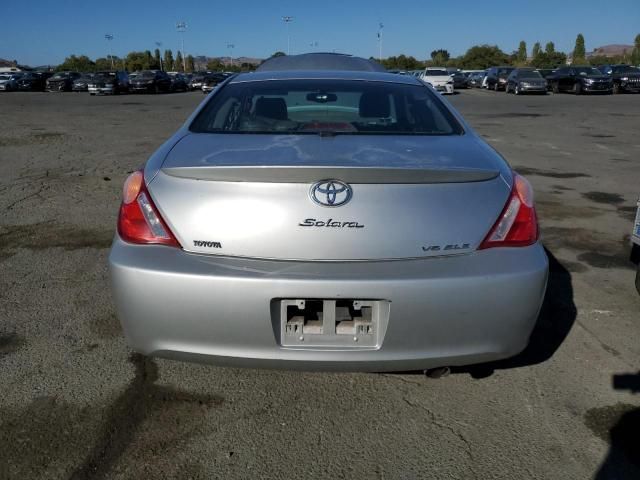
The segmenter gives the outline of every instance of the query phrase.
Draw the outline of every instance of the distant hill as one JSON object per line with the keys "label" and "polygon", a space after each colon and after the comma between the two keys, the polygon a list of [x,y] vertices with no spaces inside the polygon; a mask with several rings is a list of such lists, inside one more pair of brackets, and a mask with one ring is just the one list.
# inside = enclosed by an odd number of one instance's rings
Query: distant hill
{"label": "distant hill", "polygon": [[3,59],[0,58],[0,67],[17,67],[17,63],[14,59],[14,61],[11,61]]}
{"label": "distant hill", "polygon": [[610,45],[605,45],[594,49],[591,53],[587,54],[588,57],[595,56],[604,56],[608,57],[621,56],[625,54],[630,54],[634,47],[633,45],[619,44],[612,44]]}
{"label": "distant hill", "polygon": [[194,62],[196,70],[205,70],[206,66],[209,61],[218,61],[224,64],[228,64],[240,66],[241,64],[246,63],[253,65],[259,65],[263,60],[263,59],[251,57],[237,57],[230,60],[230,58],[225,56],[217,57],[211,57],[205,56],[199,55],[201,56],[194,56]]}

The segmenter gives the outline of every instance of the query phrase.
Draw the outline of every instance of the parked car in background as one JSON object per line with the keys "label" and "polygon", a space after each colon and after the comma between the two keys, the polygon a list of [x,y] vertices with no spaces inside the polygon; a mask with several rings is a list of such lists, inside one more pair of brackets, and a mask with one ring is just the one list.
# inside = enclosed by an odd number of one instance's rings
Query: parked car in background
{"label": "parked car in background", "polygon": [[568,66],[557,69],[556,72],[548,76],[547,80],[551,83],[551,88],[554,93],[565,92],[571,92],[577,95],[584,93],[590,93],[594,92],[601,93],[612,93],[613,87],[613,83],[610,77],[604,74],[595,68],[590,66]]}
{"label": "parked car in background", "polygon": [[217,88],[182,127],[126,181],[109,262],[113,299],[129,346],[144,355],[258,368],[274,367],[305,370],[390,371],[415,370],[492,361],[516,355],[527,346],[544,297],[548,274],[548,260],[539,238],[532,187],[424,82],[408,75],[391,75],[369,60],[328,54],[278,56],[273,70],[268,59],[255,72],[239,74]]}
{"label": "parked car in background", "polygon": [[483,87],[482,86],[483,81],[486,76],[486,72],[470,72],[469,77],[469,82],[468,82],[470,87],[479,88]]}
{"label": "parked car in background", "polygon": [[640,69],[629,65],[605,65],[598,68],[602,73],[610,77],[613,83],[613,93],[618,94],[627,92],[634,93],[640,92]]}
{"label": "parked car in background", "polygon": [[491,67],[487,72],[486,80],[484,86],[485,88],[497,91],[505,89],[508,77],[515,67]]}
{"label": "parked car in background", "polygon": [[203,81],[205,78],[207,74],[205,73],[197,73],[192,76],[192,77],[189,83],[189,88],[192,90],[201,90]]}
{"label": "parked car in background", "polygon": [[437,91],[444,94],[453,94],[454,90],[454,83],[449,72],[445,68],[435,67],[428,67],[423,70],[419,78],[424,82],[429,84]]}
{"label": "parked car in background", "polygon": [[229,77],[230,75],[226,73],[213,73],[208,75],[203,79],[201,88],[203,93],[207,94],[211,92],[218,84],[222,83],[225,79]]}
{"label": "parked car in background", "polygon": [[155,70],[145,70],[132,73],[129,80],[129,90],[133,93],[165,93],[171,91],[172,80],[166,72]]}
{"label": "parked car in background", "polygon": [[129,77],[126,71],[104,71],[102,72],[97,72],[88,84],[88,90],[91,95],[102,94],[109,94],[114,95],[129,92]]}
{"label": "parked car in background", "polygon": [[21,91],[44,91],[46,86],[46,79],[50,77],[53,74],[49,72],[27,72],[18,79],[18,89]]}
{"label": "parked car in background", "polygon": [[46,91],[71,91],[73,86],[74,81],[82,76],[82,74],[78,72],[70,71],[63,72],[58,72],[56,73],[46,80]]}
{"label": "parked car in background", "polygon": [[18,84],[19,79],[24,75],[19,72],[15,72],[17,73],[12,73],[0,74],[0,91],[15,91],[19,89]]}
{"label": "parked car in background", "polygon": [[69,71],[65,71],[63,72],[58,72],[46,80],[46,91],[52,92],[61,91],[72,91],[73,83],[77,78],[81,77],[81,73],[77,72]]}
{"label": "parked car in background", "polygon": [[88,86],[95,74],[93,73],[86,73],[74,80],[72,87],[72,91],[79,92],[88,91]]}
{"label": "parked car in background", "polygon": [[451,76],[453,83],[454,89],[465,89],[469,88],[469,80],[467,75],[463,73],[458,71],[459,72],[454,72]]}
{"label": "parked car in background", "polygon": [[171,80],[171,92],[185,92],[189,89],[186,78],[183,74],[179,73],[168,73]]}
{"label": "parked car in background", "polygon": [[547,82],[538,71],[532,68],[517,68],[509,74],[505,87],[506,94],[512,92],[517,95],[525,93],[534,93],[547,94]]}

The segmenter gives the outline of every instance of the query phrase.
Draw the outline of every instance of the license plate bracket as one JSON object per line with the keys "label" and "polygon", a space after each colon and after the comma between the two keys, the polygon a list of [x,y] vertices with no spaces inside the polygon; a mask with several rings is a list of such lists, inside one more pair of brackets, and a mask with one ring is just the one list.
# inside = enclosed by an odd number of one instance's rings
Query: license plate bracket
{"label": "license plate bracket", "polygon": [[279,343],[282,347],[345,349],[380,349],[387,326],[391,302],[385,300],[351,299],[317,299],[300,298],[298,299],[281,299],[276,301],[280,305],[277,307],[280,339]]}

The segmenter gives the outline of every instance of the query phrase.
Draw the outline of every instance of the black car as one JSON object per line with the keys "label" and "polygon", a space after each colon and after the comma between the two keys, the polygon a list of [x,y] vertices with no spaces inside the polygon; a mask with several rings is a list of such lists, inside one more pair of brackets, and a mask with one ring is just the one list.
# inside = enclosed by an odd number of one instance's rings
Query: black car
{"label": "black car", "polygon": [[507,78],[510,74],[516,67],[492,67],[487,71],[486,88],[491,89],[497,91],[504,90],[507,82]]}
{"label": "black car", "polygon": [[52,92],[53,91],[72,91],[73,83],[75,80],[81,76],[81,74],[77,72],[67,71],[62,72],[58,72],[46,80],[46,91]]}
{"label": "black car", "polygon": [[170,92],[171,90],[172,81],[168,74],[162,71],[152,70],[145,70],[132,73],[129,77],[129,91],[133,93],[157,93]]}
{"label": "black car", "polygon": [[515,68],[508,77],[505,89],[506,93],[512,92],[517,95],[525,93],[534,93],[547,94],[547,82],[539,72],[532,68]]}
{"label": "black car", "polygon": [[187,80],[183,74],[177,73],[170,73],[169,76],[171,80],[171,92],[186,92],[189,88]]}
{"label": "black car", "polygon": [[88,90],[90,95],[105,94],[109,94],[114,95],[129,92],[129,77],[126,71],[102,71],[95,74],[88,84]]}
{"label": "black car", "polygon": [[44,91],[46,86],[46,81],[52,74],[48,72],[28,72],[21,77],[17,82],[19,91]]}
{"label": "black car", "polygon": [[469,79],[467,74],[460,72],[454,72],[451,76],[453,80],[454,84],[454,89],[464,89],[469,88]]}
{"label": "black car", "polygon": [[588,92],[611,93],[613,88],[613,83],[611,79],[592,66],[568,66],[557,69],[556,72],[548,76],[547,80],[551,84],[551,88],[554,93],[565,92],[572,92],[577,95]]}
{"label": "black car", "polygon": [[617,94],[625,92],[631,92],[636,93],[640,92],[640,69],[627,65],[605,65],[598,68],[602,73],[610,77],[613,83],[613,93]]}
{"label": "black car", "polygon": [[77,92],[88,91],[88,85],[91,81],[94,75],[93,73],[87,73],[74,80],[72,87],[72,91]]}

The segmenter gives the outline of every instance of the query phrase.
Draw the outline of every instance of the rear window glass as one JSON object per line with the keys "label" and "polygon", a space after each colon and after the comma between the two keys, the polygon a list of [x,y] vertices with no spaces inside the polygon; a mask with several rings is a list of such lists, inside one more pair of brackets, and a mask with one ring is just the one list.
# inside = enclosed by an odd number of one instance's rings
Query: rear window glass
{"label": "rear window glass", "polygon": [[340,134],[444,135],[463,134],[463,129],[435,93],[423,86],[378,82],[339,80],[275,80],[228,84],[212,97],[190,126],[190,131],[204,133],[309,134],[327,133]]}

